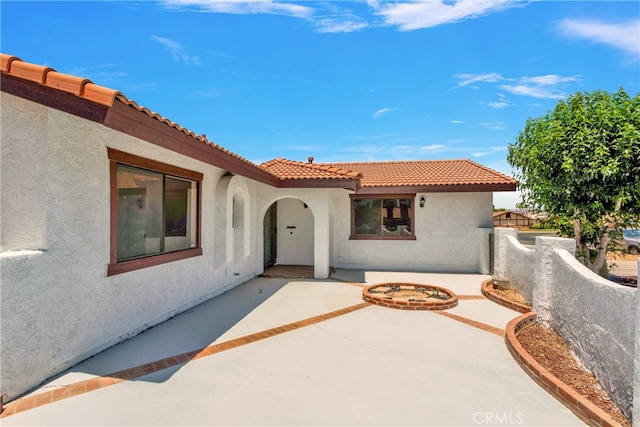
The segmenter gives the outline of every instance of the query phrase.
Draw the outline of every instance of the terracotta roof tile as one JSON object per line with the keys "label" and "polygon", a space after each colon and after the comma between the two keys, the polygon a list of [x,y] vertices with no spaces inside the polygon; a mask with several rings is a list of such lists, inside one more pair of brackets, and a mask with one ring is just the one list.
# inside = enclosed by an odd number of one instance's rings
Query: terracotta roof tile
{"label": "terracotta roof tile", "polygon": [[262,168],[269,171],[282,179],[298,179],[313,178],[317,179],[342,177],[354,179],[359,178],[361,187],[417,187],[447,185],[467,185],[516,184],[514,179],[467,159],[459,160],[437,160],[347,163],[315,164],[292,161],[279,158],[262,164]]}
{"label": "terracotta roof tile", "polygon": [[59,73],[52,68],[25,62],[18,57],[4,54],[0,54],[0,62],[3,73],[34,82],[42,85],[61,90],[106,106],[112,106],[117,96],[123,96],[118,91],[97,85],[93,83],[88,79],[65,74]]}
{"label": "terracotta roof tile", "polygon": [[158,113],[152,111],[127,98],[122,92],[95,84],[88,79],[60,73],[49,67],[28,63],[15,56],[0,53],[0,68],[3,73],[40,84],[45,86],[64,91],[105,106],[110,107],[117,100],[191,137],[196,139],[229,156],[236,158],[249,165],[258,168],[256,164],[208,140],[205,135],[199,135],[162,116]]}
{"label": "terracotta roof tile", "polygon": [[[515,180],[505,175],[468,160],[405,161],[391,162],[345,163],[317,164],[311,162],[305,163],[279,158],[259,165],[261,170],[281,180],[293,180],[318,179],[359,181],[361,187],[412,187],[445,185],[506,184],[515,186]],[[0,53],[0,69],[2,73],[37,83],[58,90],[64,91],[85,99],[111,108],[116,100],[149,116],[227,155],[235,158],[253,167],[259,167],[246,159],[208,140],[204,134],[199,135],[129,99],[119,91],[95,84],[88,79],[59,73],[52,68],[28,63],[15,56]]]}
{"label": "terracotta roof tile", "polygon": [[362,174],[361,187],[423,186],[454,185],[515,184],[516,180],[508,176],[467,159],[458,160],[430,160],[356,163],[338,163],[333,165],[360,172]]}
{"label": "terracotta roof tile", "polygon": [[269,172],[281,179],[292,179],[296,180],[301,179],[356,179],[360,178],[361,174],[341,167],[327,165],[308,163],[294,161],[278,158],[262,164],[259,166],[264,170]]}

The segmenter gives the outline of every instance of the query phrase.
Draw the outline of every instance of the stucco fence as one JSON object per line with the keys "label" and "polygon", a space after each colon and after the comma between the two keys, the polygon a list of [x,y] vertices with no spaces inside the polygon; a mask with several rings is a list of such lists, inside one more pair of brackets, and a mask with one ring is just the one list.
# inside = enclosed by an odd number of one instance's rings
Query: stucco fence
{"label": "stucco fence", "polygon": [[552,328],[561,335],[582,362],[596,377],[604,389],[625,415],[632,420],[634,426],[640,427],[640,326],[639,322],[640,298],[636,288],[621,285],[605,279],[591,271],[576,260],[574,239],[550,237],[537,237],[533,250],[518,243],[516,229],[495,228],[493,278],[502,285],[515,289],[531,303],[539,322]]}

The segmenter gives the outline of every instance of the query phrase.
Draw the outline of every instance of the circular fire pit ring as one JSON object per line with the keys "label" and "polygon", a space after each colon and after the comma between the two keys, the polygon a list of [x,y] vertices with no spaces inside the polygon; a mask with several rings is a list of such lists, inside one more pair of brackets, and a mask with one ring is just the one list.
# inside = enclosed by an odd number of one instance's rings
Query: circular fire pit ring
{"label": "circular fire pit ring", "polygon": [[458,306],[458,298],[456,294],[449,290],[440,286],[408,283],[384,283],[367,287],[363,291],[363,298],[366,302],[385,307],[406,310],[444,310]]}

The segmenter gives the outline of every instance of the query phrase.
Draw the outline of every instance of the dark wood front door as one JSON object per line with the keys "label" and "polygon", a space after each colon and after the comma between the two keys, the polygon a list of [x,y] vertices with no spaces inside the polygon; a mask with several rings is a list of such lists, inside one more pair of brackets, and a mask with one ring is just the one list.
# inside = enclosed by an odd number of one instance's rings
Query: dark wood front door
{"label": "dark wood front door", "polygon": [[264,219],[264,269],[275,265],[277,253],[277,202],[272,204],[266,213]]}

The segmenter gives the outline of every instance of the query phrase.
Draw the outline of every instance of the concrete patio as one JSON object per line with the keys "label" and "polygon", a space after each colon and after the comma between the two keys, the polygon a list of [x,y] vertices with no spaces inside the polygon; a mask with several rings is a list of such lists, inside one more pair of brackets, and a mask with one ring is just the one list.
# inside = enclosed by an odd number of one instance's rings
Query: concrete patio
{"label": "concrete patio", "polygon": [[[489,276],[473,275],[338,270],[327,280],[257,277],[232,290],[146,331],[81,363],[22,398],[6,405],[0,423],[4,426],[41,425],[346,425],[435,425],[439,426],[496,425],[573,426],[585,424],[528,377],[511,357],[504,343],[503,328],[520,314],[493,303],[480,294],[481,283]],[[401,281],[437,285],[457,293],[460,305],[444,312],[395,310],[362,303],[362,287],[369,284]],[[170,367],[152,361],[179,360]],[[127,379],[112,374],[120,372],[128,375]]]}

